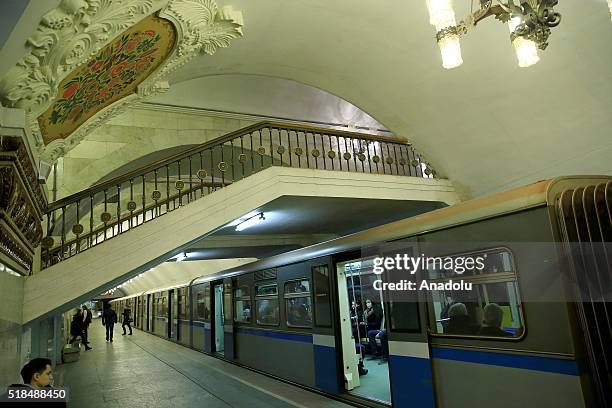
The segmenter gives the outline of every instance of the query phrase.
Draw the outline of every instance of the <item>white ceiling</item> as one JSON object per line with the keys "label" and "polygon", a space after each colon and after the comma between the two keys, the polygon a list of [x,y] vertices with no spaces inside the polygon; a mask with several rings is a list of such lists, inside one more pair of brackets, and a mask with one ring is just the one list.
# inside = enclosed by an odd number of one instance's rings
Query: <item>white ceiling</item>
{"label": "white ceiling", "polygon": [[[520,70],[517,66],[507,27],[492,19],[482,22],[462,40],[464,66],[449,71],[442,69],[433,26],[429,25],[425,0],[388,0],[383,2],[367,0],[218,0],[219,6],[230,5],[244,13],[244,38],[233,41],[229,48],[219,50],[215,55],[198,57],[171,78],[174,84],[194,89],[183,99],[193,106],[203,106],[217,100],[229,109],[245,111],[252,105],[252,111],[280,112],[271,101],[254,99],[252,91],[280,83],[270,80],[241,87],[236,85],[223,97],[218,90],[237,78],[226,75],[260,76],[290,80],[321,89],[345,100],[366,112],[392,132],[409,138],[437,171],[449,178],[468,195],[476,195],[563,174],[594,173],[612,174],[612,40],[612,25],[605,0],[561,0],[556,9],[564,15],[560,26],[553,29],[549,48],[541,54],[542,60],[534,67]],[[17,27],[1,52],[3,57],[10,53],[13,61],[19,58],[17,45],[32,26],[30,17],[23,27]],[[285,86],[282,101],[286,110],[299,111],[303,94],[296,92],[295,101],[287,96]],[[469,7],[469,0],[455,0],[457,16],[462,17]],[[41,2],[31,2],[23,16],[32,16],[34,6],[44,12]],[[175,103],[177,97],[170,92],[165,101]],[[206,77],[189,83],[180,82]]]}

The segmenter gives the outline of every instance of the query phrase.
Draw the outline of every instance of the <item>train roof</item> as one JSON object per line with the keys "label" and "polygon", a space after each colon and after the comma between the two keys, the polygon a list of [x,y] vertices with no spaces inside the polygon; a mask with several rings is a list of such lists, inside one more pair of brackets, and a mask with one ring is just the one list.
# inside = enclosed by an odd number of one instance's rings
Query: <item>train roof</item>
{"label": "train roof", "polygon": [[537,182],[502,192],[494,193],[422,214],[341,237],[260,260],[221,272],[192,280],[191,285],[254,271],[277,267],[310,259],[369,246],[379,242],[384,242],[425,233],[527,209],[547,205],[552,206],[557,196],[565,189],[578,186],[604,182],[612,180],[612,176],[567,176]]}

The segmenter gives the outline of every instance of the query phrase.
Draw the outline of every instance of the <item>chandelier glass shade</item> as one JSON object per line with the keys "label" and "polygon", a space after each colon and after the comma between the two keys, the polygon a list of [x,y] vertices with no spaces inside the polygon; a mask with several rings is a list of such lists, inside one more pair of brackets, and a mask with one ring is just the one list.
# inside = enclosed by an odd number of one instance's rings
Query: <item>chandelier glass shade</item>
{"label": "chandelier glass shade", "polygon": [[[548,45],[547,41],[550,35],[550,28],[558,26],[562,16],[553,9],[558,4],[558,0],[471,0],[480,2],[480,8],[469,15],[457,24],[451,0],[426,0],[430,18],[430,23],[436,27],[436,37],[443,60],[443,67],[448,69],[460,66],[463,62],[461,54],[460,37],[467,34],[468,30],[487,17],[494,16],[497,20],[508,24],[510,32],[510,40],[515,50],[519,67],[530,67],[539,61],[538,48],[544,50]],[[612,0],[607,1],[612,7]]]}
{"label": "chandelier glass shade", "polygon": [[[519,67],[528,67],[537,63],[540,59],[538,55],[536,42],[517,35],[511,40],[518,60]],[[511,35],[515,33],[516,28],[523,22],[519,17],[514,17],[509,20],[508,24]]]}

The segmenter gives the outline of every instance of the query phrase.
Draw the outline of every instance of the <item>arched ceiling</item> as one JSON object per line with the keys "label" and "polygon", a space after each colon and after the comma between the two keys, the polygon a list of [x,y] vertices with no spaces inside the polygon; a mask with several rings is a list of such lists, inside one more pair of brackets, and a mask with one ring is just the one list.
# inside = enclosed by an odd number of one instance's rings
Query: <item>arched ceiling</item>
{"label": "arched ceiling", "polygon": [[352,104],[325,91],[293,81],[284,79],[253,75],[234,74],[206,76],[173,84],[168,92],[151,98],[148,102],[232,113],[255,115],[259,117],[291,120],[323,125],[335,124],[354,128],[353,130],[365,130],[373,133],[385,130],[383,125]]}
{"label": "arched ceiling", "polygon": [[[235,74],[288,79],[327,91],[357,106],[393,132],[409,138],[438,171],[449,178],[468,195],[476,195],[563,174],[592,173],[612,174],[612,116],[609,111],[612,104],[612,26],[605,0],[561,0],[556,8],[563,16],[560,26],[553,29],[548,49],[540,53],[542,60],[531,68],[521,69],[517,66],[507,27],[491,18],[483,21],[462,39],[463,66],[450,71],[442,69],[434,28],[430,25],[425,1],[317,0],[235,0],[218,2],[219,6],[231,5],[244,15],[243,38],[232,41],[230,47],[218,50],[215,55],[197,57],[171,77],[172,85],[199,78]],[[454,0],[458,19],[468,13],[470,0]],[[185,98],[191,100],[206,92],[198,88]],[[12,35],[23,35],[24,29],[17,27]],[[30,2],[24,16],[38,3]],[[12,36],[5,46],[18,43]],[[22,55],[11,55],[15,61]]]}

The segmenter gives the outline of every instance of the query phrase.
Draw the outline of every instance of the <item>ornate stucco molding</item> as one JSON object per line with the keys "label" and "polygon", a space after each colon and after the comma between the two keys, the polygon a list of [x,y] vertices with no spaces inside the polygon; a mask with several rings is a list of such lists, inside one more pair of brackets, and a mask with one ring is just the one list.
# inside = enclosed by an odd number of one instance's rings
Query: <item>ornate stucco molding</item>
{"label": "ornate stucco molding", "polygon": [[[231,40],[242,36],[242,15],[228,6],[220,9],[213,0],[63,0],[57,8],[44,15],[36,31],[27,41],[30,50],[0,81],[0,100],[5,106],[23,108],[28,112],[28,123],[36,144],[33,148],[45,162],[53,162],[77,145],[90,131],[114,116],[123,112],[134,102],[168,89],[168,75],[199,54],[212,54],[220,47],[228,47]],[[177,30],[177,42],[170,56],[161,66],[139,85],[137,93],[114,103],[92,117],[68,137],[54,141],[48,145],[44,145],[36,118],[55,101],[61,81],[77,67],[87,61],[126,29],[159,10],[160,17],[170,20]]]}

